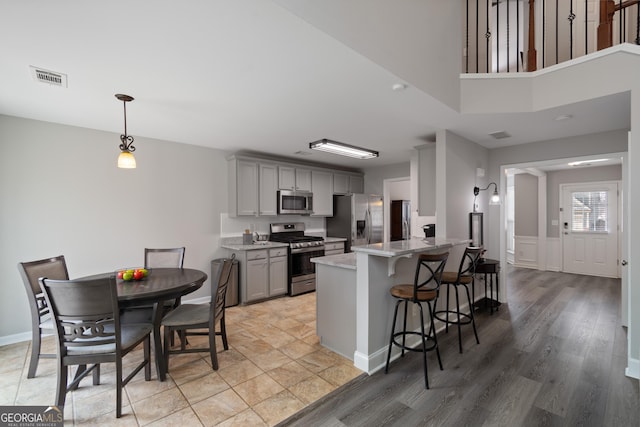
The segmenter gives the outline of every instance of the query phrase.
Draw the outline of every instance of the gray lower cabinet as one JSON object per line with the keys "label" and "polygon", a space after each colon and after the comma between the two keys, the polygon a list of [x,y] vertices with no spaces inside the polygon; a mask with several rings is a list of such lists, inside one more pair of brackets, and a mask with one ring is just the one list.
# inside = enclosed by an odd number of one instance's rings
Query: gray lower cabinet
{"label": "gray lower cabinet", "polygon": [[277,250],[273,248],[270,252],[269,273],[269,288],[270,296],[283,295],[287,293],[288,277],[288,265],[286,249],[284,247],[284,256],[278,254]]}
{"label": "gray lower cabinet", "polygon": [[247,251],[246,274],[246,302],[262,299],[268,297],[268,266],[268,254],[266,250],[261,250],[257,251]]}
{"label": "gray lower cabinet", "polygon": [[344,253],[344,242],[334,242],[332,243],[325,243],[324,248],[324,252],[325,256],[332,255],[340,254]]}
{"label": "gray lower cabinet", "polygon": [[263,300],[272,297],[286,294],[288,286],[288,268],[287,247],[266,249],[233,251],[239,262],[240,296],[240,300],[242,304]]}

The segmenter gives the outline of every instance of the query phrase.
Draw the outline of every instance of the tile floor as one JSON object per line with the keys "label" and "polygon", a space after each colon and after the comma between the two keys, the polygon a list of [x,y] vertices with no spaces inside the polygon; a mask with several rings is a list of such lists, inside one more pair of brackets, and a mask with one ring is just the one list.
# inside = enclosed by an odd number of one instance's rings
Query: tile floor
{"label": "tile floor", "polygon": [[[226,312],[230,350],[224,352],[219,341],[219,371],[212,371],[208,353],[201,353],[171,356],[169,375],[166,382],[157,382],[153,368],[153,380],[145,383],[142,371],[129,383],[123,396],[123,417],[115,418],[115,380],[113,363],[102,366],[101,385],[93,387],[90,377],[83,380],[78,390],[68,394],[65,409],[65,425],[198,426],[272,426],[361,374],[349,360],[322,347],[315,333],[315,292],[291,298],[286,297],[251,305],[228,308]],[[26,379],[30,346],[30,341],[0,347],[0,405],[51,405],[55,398],[56,367],[54,359],[41,359],[34,379]],[[140,350],[125,357],[125,370],[143,355]],[[53,337],[47,337],[43,345],[45,351],[55,352]],[[198,346],[207,337],[189,337],[190,346]]]}

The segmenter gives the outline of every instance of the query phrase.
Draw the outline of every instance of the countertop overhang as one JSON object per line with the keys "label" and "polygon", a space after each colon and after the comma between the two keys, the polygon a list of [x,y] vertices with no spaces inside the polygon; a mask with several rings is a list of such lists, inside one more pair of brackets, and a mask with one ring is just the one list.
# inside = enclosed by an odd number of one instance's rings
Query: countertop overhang
{"label": "countertop overhang", "polygon": [[422,238],[414,237],[410,239],[365,245],[361,246],[355,246],[351,248],[353,252],[360,253],[365,253],[371,255],[383,257],[394,257],[408,255],[415,253],[447,248],[457,245],[470,243],[471,239],[454,239],[432,238]]}

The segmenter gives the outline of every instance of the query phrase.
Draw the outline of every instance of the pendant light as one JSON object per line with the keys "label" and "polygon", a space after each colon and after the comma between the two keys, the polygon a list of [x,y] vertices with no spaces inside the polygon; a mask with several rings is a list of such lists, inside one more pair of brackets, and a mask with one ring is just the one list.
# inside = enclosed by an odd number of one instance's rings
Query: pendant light
{"label": "pendant light", "polygon": [[136,168],[136,161],[133,153],[136,149],[133,145],[134,138],[127,134],[126,109],[126,103],[134,100],[134,98],[128,95],[120,94],[116,94],[115,96],[118,100],[123,101],[124,111],[124,134],[120,135],[121,143],[119,147],[121,151],[119,155],[117,164],[119,168],[132,169]]}

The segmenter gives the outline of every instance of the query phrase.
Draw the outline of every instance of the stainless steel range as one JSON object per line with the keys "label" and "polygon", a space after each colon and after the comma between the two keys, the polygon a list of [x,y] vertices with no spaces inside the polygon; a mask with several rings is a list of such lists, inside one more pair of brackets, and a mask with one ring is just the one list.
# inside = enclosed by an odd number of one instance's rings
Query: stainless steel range
{"label": "stainless steel range", "polygon": [[304,235],[305,226],[304,223],[276,223],[270,225],[270,241],[289,243],[289,256],[288,260],[289,270],[289,295],[293,296],[308,292],[315,291],[316,286],[315,273],[315,264],[309,261],[311,258],[324,256],[324,239],[321,237]]}

